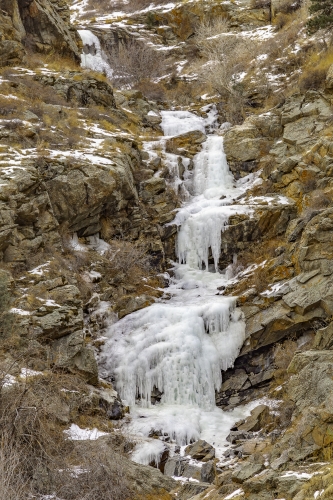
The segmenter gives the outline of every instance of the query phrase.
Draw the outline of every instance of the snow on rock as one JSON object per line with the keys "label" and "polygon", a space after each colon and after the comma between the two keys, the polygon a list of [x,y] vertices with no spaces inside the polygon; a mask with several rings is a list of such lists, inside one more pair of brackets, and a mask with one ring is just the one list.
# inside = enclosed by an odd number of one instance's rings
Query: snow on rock
{"label": "snow on rock", "polygon": [[234,491],[234,492],[225,497],[225,500],[230,500],[238,496],[241,496],[245,494],[244,492],[241,488]]}
{"label": "snow on rock", "polygon": [[21,369],[20,378],[26,378],[33,377],[41,375],[43,375],[43,372],[37,371],[32,370],[27,368],[23,368]]}
{"label": "snow on rock", "polygon": [[83,429],[78,426],[79,425],[74,424],[73,423],[69,429],[64,431],[64,432],[70,440],[95,440],[102,436],[107,435],[108,435],[108,433],[100,431],[96,428],[90,429]]}
{"label": "snow on rock", "polygon": [[26,316],[31,314],[31,312],[18,308],[11,308],[9,312],[13,314],[17,314],[22,316]]}

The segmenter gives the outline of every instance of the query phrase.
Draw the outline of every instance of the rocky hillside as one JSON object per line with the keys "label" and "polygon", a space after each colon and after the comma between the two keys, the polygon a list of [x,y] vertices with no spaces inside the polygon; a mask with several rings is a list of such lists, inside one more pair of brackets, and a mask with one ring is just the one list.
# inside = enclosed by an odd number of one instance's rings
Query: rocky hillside
{"label": "rocky hillside", "polygon": [[[309,14],[306,3],[246,1],[234,3],[217,1],[147,2],[104,2],[47,0],[2,0],[0,14],[0,315],[0,413],[2,432],[0,498],[11,500],[26,498],[51,499],[196,499],[303,500],[332,498],[332,469],[333,255],[333,149],[332,145],[333,55],[326,32],[309,37],[304,24]],[[238,201],[251,207],[251,213],[231,215],[222,236],[219,269],[230,268],[233,277],[219,294],[236,296],[246,322],[246,340],[233,366],[222,374],[223,385],[216,395],[216,405],[227,412],[257,401],[250,416],[233,424],[223,460],[217,460],[213,445],[200,441],[187,447],[185,455],[164,456],[158,468],[136,464],[130,458],[137,439],[119,431],[128,411],[109,380],[98,373],[97,358],[109,326],[117,320],[154,303],[163,293],[175,255],[175,211],[187,197],[178,180],[184,180],[207,136],[196,130],[166,141],[162,140],[161,111],[175,107],[208,119],[213,106],[216,110],[229,166],[237,181],[251,176],[251,186]],[[81,54],[95,56],[99,49],[114,76],[80,67]],[[98,37],[101,46],[83,44],[81,30]],[[212,75],[222,66],[216,83]],[[219,50],[225,54],[224,63],[219,60]]]}

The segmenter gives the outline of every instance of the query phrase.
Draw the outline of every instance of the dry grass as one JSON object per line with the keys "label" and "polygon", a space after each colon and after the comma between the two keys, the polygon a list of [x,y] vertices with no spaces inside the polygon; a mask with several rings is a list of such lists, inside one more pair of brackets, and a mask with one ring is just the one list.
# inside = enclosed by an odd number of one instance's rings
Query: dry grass
{"label": "dry grass", "polygon": [[[76,408],[80,408],[80,398],[84,405],[86,389],[81,382],[69,377],[53,374],[48,377],[36,377],[15,384],[8,389],[1,389],[0,397],[0,500],[20,500],[31,495],[53,495],[68,500],[125,500],[136,496],[125,476],[120,455],[107,453],[101,450],[98,454],[98,461],[92,450],[84,449],[84,453],[75,447],[75,443],[66,439],[63,433],[64,427],[58,420],[57,413],[61,412],[61,405],[73,405],[72,393],[62,391],[63,386],[69,391],[75,391],[75,397],[79,398],[75,403]],[[70,393],[72,401],[68,400]]]}
{"label": "dry grass", "polygon": [[302,74],[299,80],[299,84],[300,90],[305,91],[311,89],[315,89],[321,88],[324,84],[328,68],[333,64],[333,48],[328,48],[320,51],[320,47],[314,47],[312,51],[308,55],[305,61],[303,69]]}

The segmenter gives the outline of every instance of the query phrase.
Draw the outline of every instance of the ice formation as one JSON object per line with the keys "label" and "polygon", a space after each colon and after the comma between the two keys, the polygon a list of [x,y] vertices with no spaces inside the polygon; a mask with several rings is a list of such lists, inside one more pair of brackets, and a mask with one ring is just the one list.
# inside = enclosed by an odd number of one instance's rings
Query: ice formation
{"label": "ice formation", "polygon": [[82,40],[84,47],[83,52],[81,55],[81,66],[98,72],[104,73],[107,76],[111,78],[113,71],[109,64],[108,64],[106,56],[103,51],[99,40],[97,36],[93,34],[90,30],[77,30]]}
{"label": "ice formation", "polygon": [[[238,418],[248,413],[248,408],[240,415],[236,412],[234,417],[215,407],[215,391],[221,387],[221,371],[233,365],[245,338],[245,325],[241,313],[236,307],[235,298],[218,295],[217,288],[227,283],[228,273],[219,271],[218,266],[224,229],[231,214],[247,211],[247,206],[233,204],[234,199],[243,191],[235,187],[233,177],[229,170],[223,150],[223,138],[216,134],[209,134],[200,153],[195,156],[190,198],[179,211],[174,222],[179,226],[177,248],[179,263],[174,265],[173,277],[167,290],[168,300],[163,298],[149,307],[128,315],[110,327],[101,360],[106,375],[112,375],[120,395],[131,408],[131,420],[127,430],[134,434],[148,437],[152,429],[167,433],[172,440],[182,445],[201,437],[222,448],[231,425]],[[213,109],[206,120],[189,112],[181,111],[162,111],[162,126],[165,136],[173,136],[193,130],[210,131],[216,114]],[[162,446],[146,442],[135,449],[132,459],[146,464],[152,459],[158,461],[157,453],[162,453]],[[152,391],[158,394],[159,403],[153,404],[151,397]],[[210,250],[214,261],[214,266],[210,266],[209,259]]]}

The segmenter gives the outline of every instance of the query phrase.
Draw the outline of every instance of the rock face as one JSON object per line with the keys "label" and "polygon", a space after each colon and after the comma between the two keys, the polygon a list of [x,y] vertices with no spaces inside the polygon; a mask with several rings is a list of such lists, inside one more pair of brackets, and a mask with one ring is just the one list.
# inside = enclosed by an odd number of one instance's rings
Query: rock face
{"label": "rock face", "polygon": [[84,75],[80,72],[69,72],[67,74],[63,72],[60,78],[53,75],[49,76],[37,76],[36,79],[44,85],[50,86],[59,95],[72,105],[85,106],[93,105],[104,106],[112,108],[116,107],[113,91],[110,85],[106,82],[88,75]]}
{"label": "rock face", "polygon": [[20,19],[17,13],[16,8],[13,12],[13,17],[10,17],[6,11],[2,11],[0,14],[0,66],[12,65],[19,64],[23,60],[25,52],[21,43],[22,31],[20,31],[23,27],[15,21]]}
{"label": "rock face", "polygon": [[[55,50],[59,53],[65,54],[79,59],[79,51],[77,43],[78,39],[76,33],[70,28],[69,19],[69,10],[66,1],[60,0],[53,2],[46,0],[2,0],[2,8],[9,17],[8,26],[10,21],[12,25],[12,31],[7,28],[2,35],[7,37],[7,47],[14,47],[14,41],[21,46],[22,52],[22,42],[30,45],[37,51],[46,53]],[[9,52],[7,60],[3,65],[12,63],[13,57]]]}

